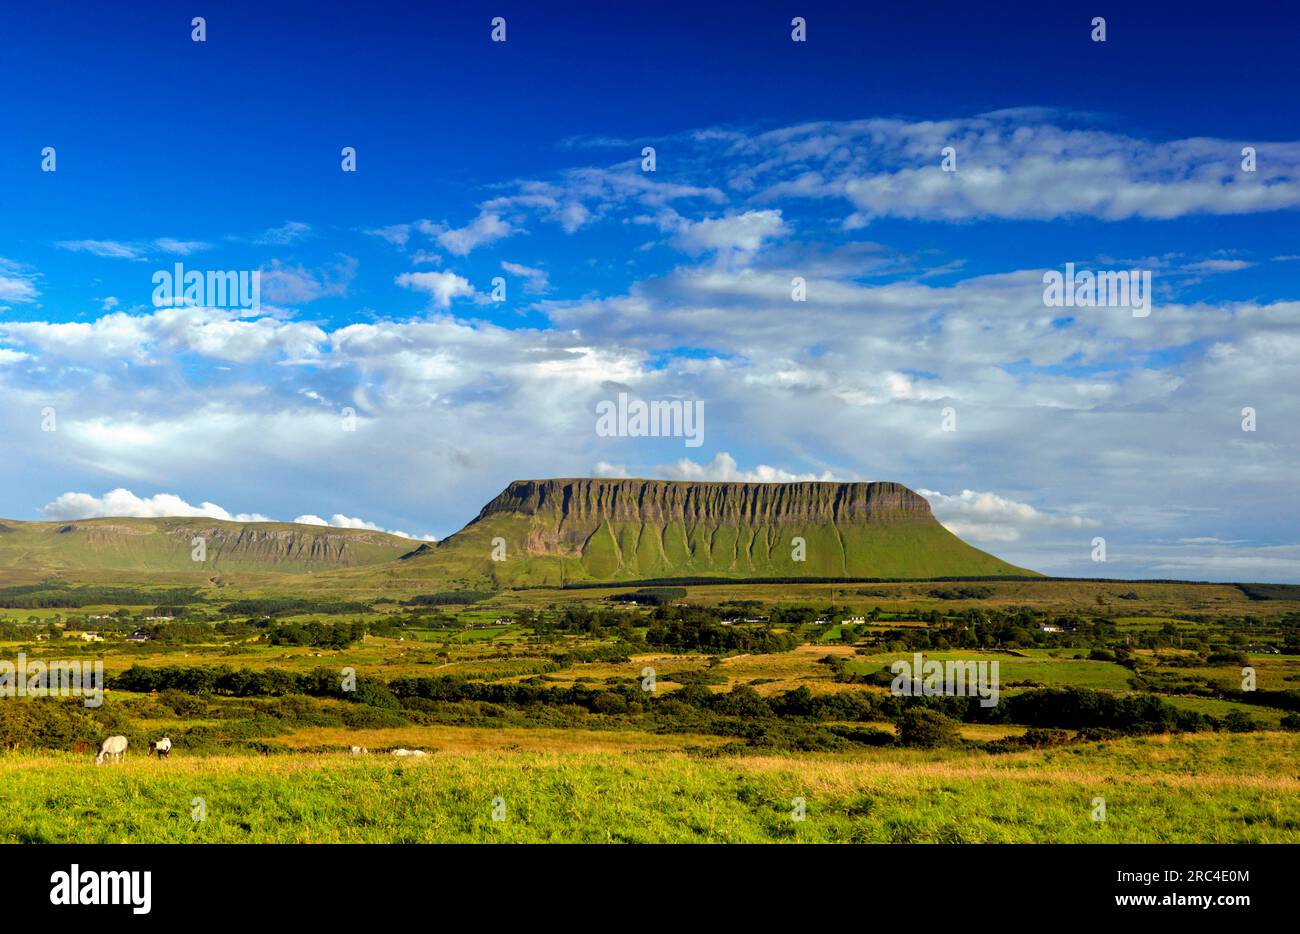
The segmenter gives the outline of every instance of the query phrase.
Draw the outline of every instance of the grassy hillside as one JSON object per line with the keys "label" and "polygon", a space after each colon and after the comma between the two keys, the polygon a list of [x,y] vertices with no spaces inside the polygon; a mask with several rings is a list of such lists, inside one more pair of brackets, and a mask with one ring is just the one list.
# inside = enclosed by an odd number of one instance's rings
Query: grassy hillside
{"label": "grassy hillside", "polygon": [[[369,565],[394,559],[416,547],[416,542],[379,532],[284,523],[243,523],[199,518],[102,518],[63,522],[19,522],[0,519],[0,568],[40,575],[62,575],[101,571],[148,572],[186,572],[207,577],[229,571],[300,572]],[[206,555],[202,562],[193,560],[194,538],[204,539]]]}
{"label": "grassy hillside", "polygon": [[[773,578],[778,577],[840,577],[920,578],[947,576],[1017,576],[1033,574],[966,544],[936,522],[872,526],[796,525],[688,526],[681,522],[602,522],[576,554],[536,553],[528,543],[555,528],[542,517],[493,516],[472,526],[408,561],[404,572],[419,575],[427,569],[437,576],[444,572],[471,580],[486,578],[501,586],[556,586],[570,583],[700,576]],[[792,560],[792,541],[796,536],[806,541],[805,561]],[[491,560],[494,538],[505,540],[505,561]]]}

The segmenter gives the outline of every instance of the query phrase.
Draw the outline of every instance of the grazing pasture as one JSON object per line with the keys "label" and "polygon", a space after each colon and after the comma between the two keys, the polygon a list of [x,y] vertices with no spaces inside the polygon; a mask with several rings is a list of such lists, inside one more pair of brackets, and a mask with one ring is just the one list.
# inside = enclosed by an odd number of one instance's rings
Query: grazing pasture
{"label": "grazing pasture", "polygon": [[[994,757],[954,750],[895,750],[865,755],[779,755],[706,758],[675,751],[554,751],[491,749],[440,751],[422,759],[316,753],[262,757],[228,756],[129,762],[119,769],[88,770],[62,753],[0,755],[0,839],[9,842],[409,842],[1068,842],[1300,842],[1300,783],[1295,774],[1300,738],[1290,734],[1210,735],[1125,740]],[[1091,801],[1101,795],[1107,801],[1106,821],[1093,821]],[[795,798],[805,801],[805,820],[794,820]],[[192,819],[198,798],[206,803],[203,821]],[[494,820],[494,798],[504,802],[503,820]]]}

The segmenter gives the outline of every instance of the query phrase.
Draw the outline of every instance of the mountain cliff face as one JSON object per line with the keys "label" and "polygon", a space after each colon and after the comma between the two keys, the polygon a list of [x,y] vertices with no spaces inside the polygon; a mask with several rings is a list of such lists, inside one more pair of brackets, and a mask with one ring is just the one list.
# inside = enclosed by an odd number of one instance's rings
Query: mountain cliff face
{"label": "mountain cliff face", "polygon": [[568,520],[655,521],[685,520],[722,523],[812,521],[843,522],[895,519],[931,519],[928,501],[901,484],[885,482],[867,483],[804,482],[800,483],[715,483],[628,479],[553,479],[537,481],[515,481],[483,508],[479,518],[499,513],[538,514],[551,511]]}
{"label": "mountain cliff face", "polygon": [[631,479],[570,479],[514,481],[460,532],[412,559],[456,568],[462,579],[482,578],[506,586],[698,576],[743,577],[898,577],[989,576],[1029,574],[962,542],[934,519],[927,500],[898,483],[708,483]]}

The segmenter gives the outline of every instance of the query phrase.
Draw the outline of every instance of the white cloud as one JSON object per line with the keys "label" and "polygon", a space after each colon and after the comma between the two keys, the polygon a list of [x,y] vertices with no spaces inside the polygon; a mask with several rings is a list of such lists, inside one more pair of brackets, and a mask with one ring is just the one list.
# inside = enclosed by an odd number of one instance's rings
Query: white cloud
{"label": "white cloud", "polygon": [[185,256],[211,248],[211,244],[199,241],[184,241],[171,238],[159,238],[152,243],[161,253]]}
{"label": "white cloud", "polygon": [[337,262],[317,270],[309,270],[300,264],[291,267],[274,260],[270,267],[261,270],[261,295],[267,301],[292,305],[302,304],[326,297],[341,297],[346,295],[350,284],[356,275],[358,264],[354,258],[341,254]]}
{"label": "white cloud", "polygon": [[476,297],[476,290],[464,277],[448,272],[419,272],[417,273],[404,273],[396,277],[395,282],[400,286],[430,293],[435,306],[446,310],[457,297]]}
{"label": "white cloud", "polygon": [[136,261],[143,261],[148,258],[141,245],[105,240],[75,240],[73,241],[59,241],[54,245],[58,248],[74,252],[83,252],[106,258],[126,259]]}
{"label": "white cloud", "polygon": [[409,241],[413,225],[408,223],[401,223],[378,228],[368,229],[363,232],[368,235],[378,237],[399,248],[404,248]]}
{"label": "white cloud", "polygon": [[42,511],[48,519],[59,521],[104,517],[136,517],[140,518],[179,517],[201,517],[242,522],[267,522],[271,520],[259,514],[232,514],[214,503],[204,502],[197,506],[192,505],[174,494],[161,493],[144,499],[123,488],[117,488],[97,497],[87,493],[66,492],[44,506]]}
{"label": "white cloud", "polygon": [[[101,496],[77,492],[64,493],[43,507],[43,513],[49,520],[64,521],[104,517],[160,518],[167,517],[199,517],[238,522],[254,523],[278,521],[257,513],[232,513],[218,505],[206,501],[196,506],[173,494],[161,493],[148,497],[140,497],[125,488],[116,488]],[[298,524],[377,531],[401,537],[427,541],[437,541],[433,536],[414,536],[398,531],[387,531],[377,524],[336,513],[328,522],[315,515],[303,515],[291,521]]]}
{"label": "white cloud", "polygon": [[1036,528],[1088,529],[1101,527],[1101,521],[1077,515],[1046,512],[1027,504],[990,492],[978,492],[967,489],[956,495],[947,495],[936,491],[921,489],[917,491],[929,501],[936,516],[949,530],[962,537],[977,542],[1011,542],[1019,540],[1026,530]]}
{"label": "white cloud", "polygon": [[[739,134],[725,138],[734,167],[731,188],[756,192],[760,198],[842,198],[855,208],[846,225],[853,229],[880,217],[951,220],[994,217],[1045,220],[1080,215],[1114,221],[1133,218],[1166,219],[1197,214],[1236,214],[1300,208],[1300,143],[1259,144],[1260,168],[1256,173],[1239,172],[1241,142],[1201,138],[1158,142],[1069,124],[1064,115],[1023,109],[941,121],[882,119],[810,123],[746,137]],[[949,145],[957,151],[957,171],[943,172],[939,152]]]}
{"label": "white cloud", "polygon": [[529,267],[524,265],[506,261],[502,261],[501,268],[512,275],[525,279],[524,291],[530,294],[544,294],[550,290],[548,274],[544,269]]}
{"label": "white cloud", "polygon": [[456,256],[465,256],[479,247],[509,236],[518,231],[498,213],[490,210],[482,210],[474,220],[464,227],[443,229],[435,237],[441,247]]}
{"label": "white cloud", "polygon": [[191,307],[163,308],[145,316],[113,311],[90,322],[13,322],[0,324],[0,340],[27,346],[40,351],[42,355],[72,361],[102,364],[110,360],[128,360],[141,366],[163,366],[172,364],[170,353],[194,353],[214,359],[235,362],[251,362],[280,354],[293,360],[313,356],[317,346],[327,338],[324,332],[314,325],[280,321],[273,318],[242,319],[237,311]]}
{"label": "white cloud", "polygon": [[254,242],[260,245],[286,245],[303,239],[312,233],[313,229],[311,225],[303,222],[289,221],[280,226],[265,230]]}
{"label": "white cloud", "polygon": [[318,516],[310,514],[299,516],[292,521],[296,524],[301,524],[351,529],[360,529],[383,532],[400,537],[432,542],[437,540],[433,535],[414,536],[402,531],[394,530],[386,530],[377,524],[355,517],[349,517],[336,513],[328,521]]}
{"label": "white cloud", "polygon": [[40,294],[36,286],[36,275],[20,264],[0,258],[0,302],[31,302],[37,299]]}
{"label": "white cloud", "polygon": [[1188,264],[1182,267],[1184,271],[1192,273],[1219,273],[1237,271],[1251,267],[1253,263],[1242,260],[1216,259],[1208,259]]}
{"label": "white cloud", "polygon": [[69,251],[87,253],[104,258],[123,259],[134,261],[146,261],[155,253],[184,256],[211,248],[211,244],[201,241],[190,241],[167,237],[145,242],[131,242],[112,240],[97,240],[91,239],[58,241],[54,246]]}
{"label": "white cloud", "polygon": [[[829,471],[815,472],[794,472],[781,468],[760,464],[749,470],[741,470],[736,461],[729,453],[720,452],[708,463],[700,463],[685,457],[671,463],[658,465],[651,470],[657,478],[672,480],[693,481],[742,482],[782,483],[816,481],[833,481],[837,478]],[[613,470],[612,466],[601,462],[596,469]],[[610,473],[598,475],[620,475]]]}
{"label": "white cloud", "polygon": [[758,250],[766,240],[777,239],[789,233],[789,229],[782,217],[781,210],[768,210],[749,211],[690,223],[683,227],[673,239],[674,244],[685,252],[695,255],[700,253],[738,251],[744,253],[752,253]]}

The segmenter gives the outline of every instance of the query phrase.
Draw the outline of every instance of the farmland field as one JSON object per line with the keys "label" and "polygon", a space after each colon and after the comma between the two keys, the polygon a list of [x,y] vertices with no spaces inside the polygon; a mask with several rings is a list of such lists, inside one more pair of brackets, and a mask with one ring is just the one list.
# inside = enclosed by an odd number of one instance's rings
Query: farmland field
{"label": "farmland field", "polygon": [[[281,581],[282,591],[199,591],[183,607],[152,607],[147,589],[137,603],[93,603],[76,608],[0,609],[0,659],[100,662],[107,679],[101,707],[72,698],[0,698],[0,840],[106,842],[654,841],[659,842],[1300,842],[1298,697],[1300,605],[1287,599],[1252,601],[1230,586],[994,580],[959,599],[936,585],[717,584],[434,595],[424,600],[354,594],[334,605]],[[997,662],[1001,700],[989,709],[961,697],[895,697],[889,666],[919,655],[927,662]],[[129,738],[126,762],[95,767],[91,753],[109,732]],[[147,742],[166,734],[175,744],[166,762],[146,756]],[[391,756],[398,749],[423,751],[423,758]]]}

